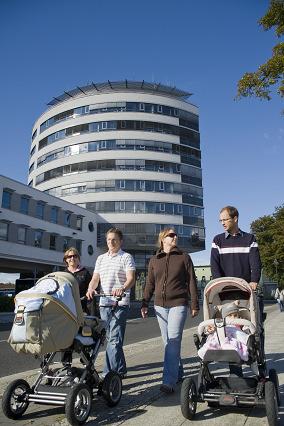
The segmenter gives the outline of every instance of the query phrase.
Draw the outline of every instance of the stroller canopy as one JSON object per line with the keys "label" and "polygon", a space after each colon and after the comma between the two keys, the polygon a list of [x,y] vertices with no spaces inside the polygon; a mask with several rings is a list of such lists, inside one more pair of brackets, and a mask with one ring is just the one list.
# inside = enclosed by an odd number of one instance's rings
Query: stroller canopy
{"label": "stroller canopy", "polygon": [[232,277],[224,277],[212,280],[207,284],[204,290],[203,309],[204,321],[211,319],[215,316],[218,316],[218,312],[220,313],[222,305],[234,301],[239,300],[240,313],[241,317],[250,321],[257,327],[259,323],[260,314],[259,313],[258,305],[255,293],[247,282],[243,279]]}

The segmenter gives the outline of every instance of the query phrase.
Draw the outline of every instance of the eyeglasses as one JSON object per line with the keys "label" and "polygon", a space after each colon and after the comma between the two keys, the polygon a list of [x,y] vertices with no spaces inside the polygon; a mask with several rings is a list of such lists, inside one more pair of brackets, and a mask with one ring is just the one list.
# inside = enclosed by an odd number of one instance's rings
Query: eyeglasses
{"label": "eyeglasses", "polygon": [[165,238],[168,237],[172,238],[177,237],[177,234],[175,233],[170,233],[166,235]]}
{"label": "eyeglasses", "polygon": [[227,218],[225,219],[221,219],[220,218],[219,223],[223,223],[231,220],[231,218]]}
{"label": "eyeglasses", "polygon": [[67,258],[65,259],[78,258],[78,255],[74,254],[72,254],[65,257]]}

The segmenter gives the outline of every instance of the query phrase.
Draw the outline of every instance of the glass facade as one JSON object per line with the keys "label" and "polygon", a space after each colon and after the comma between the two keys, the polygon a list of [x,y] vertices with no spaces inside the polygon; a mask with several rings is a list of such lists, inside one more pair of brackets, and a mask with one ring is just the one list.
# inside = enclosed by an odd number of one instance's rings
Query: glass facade
{"label": "glass facade", "polygon": [[[88,105],[68,110],[62,113],[58,114],[43,122],[40,126],[40,133],[52,126],[60,122],[88,114],[94,114],[120,112],[139,112],[165,115],[179,118],[179,124],[182,126],[191,128],[198,131],[199,127],[198,115],[187,111],[165,105],[136,102],[128,102],[124,101],[122,102],[113,102],[99,103],[92,105]],[[33,134],[32,141],[36,135]]]}
{"label": "glass facade", "polygon": [[[201,154],[200,150],[176,144],[172,144],[164,142],[160,142],[137,139],[139,140],[127,139],[112,139],[108,140],[102,140],[85,143],[69,145],[50,151],[46,154],[39,157],[37,161],[37,168],[52,161],[62,158],[89,152],[90,153],[101,151],[108,151],[121,150],[162,152],[180,156],[183,163],[190,164],[200,167],[201,165]],[[30,173],[34,168],[34,162],[30,167]]]}
{"label": "glass facade", "polygon": [[87,133],[121,130],[126,131],[137,131],[152,132],[180,136],[181,143],[200,149],[199,133],[193,130],[169,124],[150,121],[124,120],[117,121],[113,120],[111,121],[103,121],[87,123],[65,128],[50,135],[40,140],[38,144],[38,151],[47,146],[54,143],[59,140]]}

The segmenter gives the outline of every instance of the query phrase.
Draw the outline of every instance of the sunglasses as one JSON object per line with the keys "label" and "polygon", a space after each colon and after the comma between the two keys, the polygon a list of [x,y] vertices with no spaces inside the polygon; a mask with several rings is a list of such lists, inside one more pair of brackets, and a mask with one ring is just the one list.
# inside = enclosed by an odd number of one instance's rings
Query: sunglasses
{"label": "sunglasses", "polygon": [[66,256],[66,259],[77,258],[79,257],[75,254],[71,254],[71,255]]}
{"label": "sunglasses", "polygon": [[177,234],[175,233],[171,233],[167,234],[165,238],[168,237],[172,238],[177,237]]}

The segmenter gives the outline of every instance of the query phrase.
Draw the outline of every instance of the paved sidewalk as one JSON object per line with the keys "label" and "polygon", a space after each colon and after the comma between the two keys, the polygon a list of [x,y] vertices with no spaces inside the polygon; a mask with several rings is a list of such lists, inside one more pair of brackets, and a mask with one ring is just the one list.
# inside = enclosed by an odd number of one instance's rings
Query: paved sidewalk
{"label": "paved sidewalk", "polygon": [[[123,381],[123,395],[118,407],[108,408],[102,399],[95,398],[90,416],[87,424],[104,426],[109,425],[116,426],[124,424],[130,426],[150,425],[155,426],[178,426],[191,424],[181,415],[179,402],[180,384],[177,388],[175,393],[169,396],[162,394],[159,389],[161,381],[163,348],[161,338],[142,341],[125,347],[129,375],[127,379]],[[199,426],[209,425],[236,426],[260,426],[267,425],[265,410],[260,408],[237,409],[233,410],[225,409],[211,409],[204,403],[199,405],[195,419]],[[268,317],[265,324],[266,334],[266,351],[268,367],[276,368],[279,374],[280,390],[282,394],[282,404],[284,404],[284,350],[283,337],[284,313],[279,313],[277,305],[267,306]],[[0,408],[0,424],[7,425],[16,424],[20,426],[27,425],[45,426],[49,425],[60,426],[67,425],[64,413],[64,409],[60,407],[37,405],[31,403],[23,417],[16,422],[5,418]],[[194,376],[198,371],[198,363],[192,337],[196,331],[195,327],[184,332],[182,348],[182,354],[185,361],[186,376]],[[9,383],[16,378],[23,377],[31,383],[36,372],[33,371],[11,376],[0,379],[0,395]],[[284,405],[279,410],[280,425],[284,425]],[[97,365],[98,370],[102,368],[103,354],[99,354]]]}

